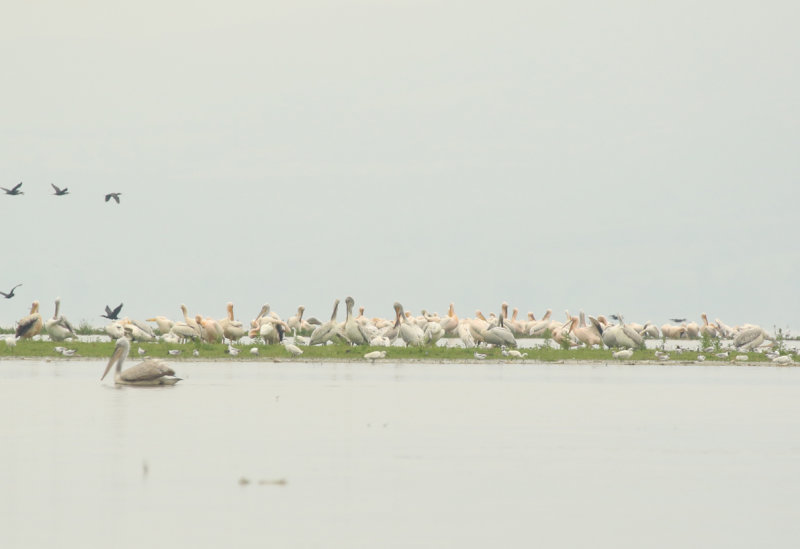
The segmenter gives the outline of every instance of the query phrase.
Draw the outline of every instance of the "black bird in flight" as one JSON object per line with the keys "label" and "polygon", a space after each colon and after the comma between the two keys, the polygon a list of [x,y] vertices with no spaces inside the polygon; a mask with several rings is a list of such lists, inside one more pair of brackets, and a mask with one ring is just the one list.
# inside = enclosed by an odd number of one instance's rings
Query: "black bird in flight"
{"label": "black bird in flight", "polygon": [[670,320],[673,322],[677,323],[681,323],[686,321],[688,319],[684,318],[671,318]]}
{"label": "black bird in flight", "polygon": [[7,299],[14,297],[14,293],[16,289],[17,288],[23,284],[19,284],[17,285],[11,289],[11,291],[7,293],[0,291],[0,295],[1,295]]}
{"label": "black bird in flight", "polygon": [[53,194],[58,196],[62,196],[68,194],[68,188],[60,188],[55,185],[51,183],[51,185],[53,188],[55,192]]}
{"label": "black bird in flight", "polygon": [[5,187],[0,187],[6,194],[11,195],[17,195],[24,194],[24,192],[20,190],[19,190],[23,183],[21,182],[15,186],[11,189],[3,188]]}
{"label": "black bird in flight", "polygon": [[105,202],[107,202],[111,199],[113,198],[119,205],[120,201],[120,198],[119,198],[122,193],[116,192],[112,193],[109,193],[105,195]]}
{"label": "black bird in flight", "polygon": [[118,320],[118,315],[121,310],[123,306],[123,303],[119,303],[121,304],[112,311],[109,306],[106,305],[105,310],[106,314],[100,316],[106,318],[110,320]]}

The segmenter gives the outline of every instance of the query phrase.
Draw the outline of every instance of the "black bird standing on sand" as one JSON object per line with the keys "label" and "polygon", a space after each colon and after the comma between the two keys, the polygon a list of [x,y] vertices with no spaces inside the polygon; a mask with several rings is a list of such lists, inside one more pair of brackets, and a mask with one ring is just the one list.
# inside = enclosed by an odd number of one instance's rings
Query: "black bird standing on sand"
{"label": "black bird standing on sand", "polygon": [[118,320],[118,315],[121,310],[123,306],[123,303],[119,303],[121,304],[112,311],[108,305],[106,305],[105,310],[106,314],[100,316],[106,318],[110,320]]}
{"label": "black bird standing on sand", "polygon": [[17,195],[24,194],[24,192],[20,190],[19,190],[23,183],[21,182],[15,186],[11,189],[3,188],[5,187],[0,187],[6,194],[11,195]]}
{"label": "black bird standing on sand", "polygon": [[58,196],[62,196],[68,194],[68,188],[63,188],[63,189],[58,187],[52,183],[51,184],[55,192],[53,194]]}
{"label": "black bird standing on sand", "polygon": [[0,291],[0,295],[1,295],[7,299],[14,297],[14,293],[16,289],[17,288],[23,284],[19,284],[17,285],[11,289],[11,291],[7,293]]}
{"label": "black bird standing on sand", "polygon": [[122,193],[118,192],[113,192],[115,193],[109,193],[105,195],[105,202],[107,202],[111,199],[113,198],[119,205],[120,201],[120,198],[119,198]]}

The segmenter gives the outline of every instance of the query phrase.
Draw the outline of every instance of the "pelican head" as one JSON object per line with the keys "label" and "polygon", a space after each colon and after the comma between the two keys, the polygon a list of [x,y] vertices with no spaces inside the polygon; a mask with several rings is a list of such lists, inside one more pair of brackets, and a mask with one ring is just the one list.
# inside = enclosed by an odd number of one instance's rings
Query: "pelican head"
{"label": "pelican head", "polygon": [[[117,340],[114,351],[109,361],[101,378],[101,382],[108,373],[113,365],[117,365],[117,371],[121,370],[121,366],[128,354],[130,349],[130,344],[127,337],[122,337]],[[126,336],[128,332],[126,329]]]}

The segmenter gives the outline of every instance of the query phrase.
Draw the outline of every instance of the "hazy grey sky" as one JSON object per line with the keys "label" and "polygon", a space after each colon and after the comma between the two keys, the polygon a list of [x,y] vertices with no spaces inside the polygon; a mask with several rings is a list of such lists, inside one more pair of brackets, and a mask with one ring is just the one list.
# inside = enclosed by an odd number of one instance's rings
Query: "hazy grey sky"
{"label": "hazy grey sky", "polygon": [[[666,3],[562,1],[543,2],[387,1],[211,2],[158,0],[121,4],[97,1],[16,3],[5,9],[0,29],[3,80],[0,113],[0,185],[7,188],[23,180],[24,197],[0,196],[3,247],[0,290],[24,282],[13,300],[0,300],[0,325],[8,326],[24,315],[35,298],[51,316],[53,298],[61,296],[66,317],[102,326],[102,307],[125,302],[123,313],[138,318],[159,314],[177,318],[182,301],[194,313],[223,317],[225,301],[234,301],[238,319],[250,320],[264,301],[286,317],[301,303],[312,316],[327,317],[334,298],[350,295],[372,315],[390,316],[395,299],[416,313],[421,308],[443,312],[452,300],[461,316],[498,310],[501,300],[540,316],[546,309],[625,314],[628,320],[662,322],[675,315],[698,319],[701,311],[731,324],[749,322],[798,328],[800,255],[796,241],[800,170],[800,7],[796,2],[676,1]],[[122,205],[103,203],[103,193],[122,191]],[[52,197],[50,183],[71,189],[67,197]]]}

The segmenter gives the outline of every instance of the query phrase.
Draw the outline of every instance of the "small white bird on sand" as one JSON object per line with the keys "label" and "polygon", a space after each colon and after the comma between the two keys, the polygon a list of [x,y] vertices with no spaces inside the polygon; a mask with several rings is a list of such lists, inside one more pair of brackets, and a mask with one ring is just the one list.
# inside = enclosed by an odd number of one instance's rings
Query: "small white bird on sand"
{"label": "small white bird on sand", "polygon": [[738,355],[735,357],[736,361],[745,362],[749,360],[749,356],[747,355]]}
{"label": "small white bird on sand", "polygon": [[238,356],[239,352],[240,352],[238,348],[233,347],[232,345],[228,344],[228,347],[226,351],[228,353],[232,356]]}
{"label": "small white bird on sand", "polygon": [[193,356],[195,357],[199,357],[200,355],[199,351],[198,349],[194,349],[193,352]]}
{"label": "small white bird on sand", "polygon": [[527,353],[521,353],[520,351],[512,349],[513,350],[503,350],[502,352],[504,356],[506,356],[514,358],[522,358],[527,357]]}
{"label": "small white bird on sand", "polygon": [[772,362],[778,364],[784,365],[786,364],[790,364],[793,362],[792,357],[787,355],[782,355],[784,356],[779,356],[772,359]]}
{"label": "small white bird on sand", "polygon": [[697,361],[700,362],[701,362],[705,361],[706,357],[703,355],[698,355],[697,357]]}
{"label": "small white bird on sand", "polygon": [[474,352],[474,357],[477,359],[482,360],[487,358],[487,355],[482,353]]}
{"label": "small white bird on sand", "polygon": [[371,351],[373,352],[366,353],[363,358],[370,360],[374,363],[374,361],[378,359],[382,359],[386,357],[386,351]]}
{"label": "small white bird on sand", "polygon": [[285,348],[291,355],[295,357],[299,356],[303,354],[303,350],[291,343],[289,343],[285,341],[284,344]]}
{"label": "small white bird on sand", "polygon": [[258,356],[259,354],[259,349],[256,347],[251,347],[249,353],[254,356]]}
{"label": "small white bird on sand", "polygon": [[76,351],[73,349],[65,349],[61,352],[63,356],[72,356],[74,355]]}
{"label": "small white bird on sand", "polygon": [[181,352],[181,350],[177,349],[170,349],[172,350],[168,350],[168,354],[175,356],[179,355]]}
{"label": "small white bird on sand", "polygon": [[716,353],[714,356],[721,359],[728,358],[729,354],[727,351],[725,352]]}
{"label": "small white bird on sand", "polygon": [[4,339],[5,343],[8,347],[12,347],[16,346],[16,338],[12,335],[8,336]]}
{"label": "small white bird on sand", "polygon": [[612,352],[612,357],[619,360],[625,360],[630,359],[633,355],[633,350],[630,349],[620,350],[621,351]]}
{"label": "small white bird on sand", "polygon": [[146,352],[145,350],[140,347],[138,347],[137,351],[140,356],[144,355]]}

